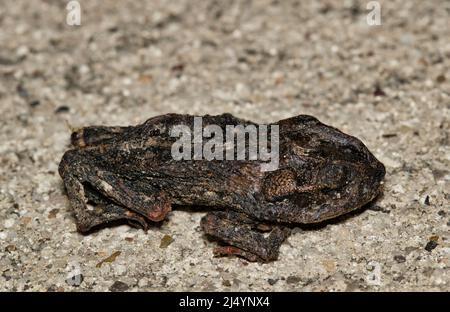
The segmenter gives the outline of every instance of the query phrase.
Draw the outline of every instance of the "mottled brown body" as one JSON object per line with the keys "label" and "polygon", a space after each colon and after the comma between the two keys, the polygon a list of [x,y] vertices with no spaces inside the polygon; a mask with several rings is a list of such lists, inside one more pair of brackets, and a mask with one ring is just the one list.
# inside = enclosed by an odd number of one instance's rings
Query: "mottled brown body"
{"label": "mottled brown body", "polygon": [[[86,232],[96,226],[118,220],[126,219],[133,225],[146,229],[149,223],[163,220],[174,205],[205,206],[211,209],[201,221],[203,231],[226,244],[215,249],[215,255],[238,255],[253,261],[269,261],[277,259],[279,247],[289,234],[291,225],[315,223],[336,217],[358,208],[371,201],[380,193],[385,168],[368,150],[360,140],[321,123],[314,117],[302,115],[277,122],[280,134],[280,160],[278,169],[270,172],[261,172],[261,161],[215,160],[173,160],[170,147],[177,139],[169,135],[171,127],[182,124],[192,126],[194,116],[173,114],[154,117],[139,126],[121,127],[108,127],[96,126],[86,127],[72,134],[72,148],[65,153],[60,163],[59,170],[76,217],[77,227],[80,232]],[[223,128],[227,125],[249,125],[255,123],[237,118],[229,114],[216,116],[203,115],[203,127],[213,123]]]}

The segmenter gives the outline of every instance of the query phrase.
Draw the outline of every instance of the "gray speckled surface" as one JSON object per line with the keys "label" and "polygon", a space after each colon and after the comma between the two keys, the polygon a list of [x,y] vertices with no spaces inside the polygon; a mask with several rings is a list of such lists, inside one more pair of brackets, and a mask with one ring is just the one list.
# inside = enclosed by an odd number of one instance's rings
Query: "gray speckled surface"
{"label": "gray speckled surface", "polygon": [[[200,1],[82,1],[82,25],[76,28],[65,25],[65,1],[25,1],[19,0],[2,3],[0,12],[0,290],[70,291],[75,290],[259,290],[263,291],[296,290],[434,290],[449,291],[450,161],[450,6],[448,1],[382,1],[382,26],[370,27],[365,23],[365,1]],[[58,163],[69,142],[69,128],[94,124],[117,125],[137,124],[150,117],[167,112],[199,114],[230,112],[241,117],[265,123],[305,112],[360,138],[387,167],[384,197],[373,208],[316,230],[297,230],[282,247],[279,261],[267,264],[248,263],[238,258],[212,258],[213,243],[206,240],[199,229],[200,212],[174,211],[162,227],[149,229],[148,233],[125,226],[105,229],[88,236],[78,234],[57,170]],[[175,240],[166,248],[160,248],[161,238],[168,233]],[[84,277],[78,287],[66,279],[80,273]],[[116,259],[97,267],[98,262],[118,251]],[[378,84],[385,96],[373,95]]]}

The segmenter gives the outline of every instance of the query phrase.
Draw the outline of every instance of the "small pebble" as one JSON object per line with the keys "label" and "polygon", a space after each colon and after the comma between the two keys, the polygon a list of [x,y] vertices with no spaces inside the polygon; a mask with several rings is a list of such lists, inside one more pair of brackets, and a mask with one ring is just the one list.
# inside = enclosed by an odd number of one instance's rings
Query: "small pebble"
{"label": "small pebble", "polygon": [[53,209],[49,212],[48,217],[50,219],[51,219],[55,218],[57,214],[59,211],[59,209]]}
{"label": "small pebble", "polygon": [[21,84],[20,83],[17,87],[17,91],[20,97],[24,98],[28,98],[29,94],[26,88]]}
{"label": "small pebble", "polygon": [[90,70],[89,66],[88,66],[84,64],[79,67],[79,72],[84,75],[90,72]]}
{"label": "small pebble", "polygon": [[291,284],[299,284],[297,283],[301,282],[301,278],[297,276],[289,276],[288,278],[287,276],[286,283]]}
{"label": "small pebble", "polygon": [[125,291],[129,289],[129,286],[125,283],[120,281],[116,281],[110,286],[109,290],[112,292],[121,292]]}
{"label": "small pebble", "polygon": [[427,195],[424,201],[424,204],[428,206],[430,205],[430,199],[428,195]]}
{"label": "small pebble", "polygon": [[438,235],[434,235],[430,237],[429,240],[432,241],[438,242],[437,241],[439,240],[439,236]]}
{"label": "small pebble", "polygon": [[64,106],[60,106],[55,110],[55,114],[57,114],[66,113],[70,111],[70,108],[68,106],[62,105]]}
{"label": "small pebble", "polygon": [[113,26],[112,26],[107,29],[108,31],[109,32],[114,33],[118,31],[119,29],[119,27],[115,25]]}
{"label": "small pebble", "polygon": [[165,249],[163,248],[167,248],[174,240],[170,235],[164,235],[162,239],[161,238],[160,246],[158,247]]}
{"label": "small pebble", "polygon": [[5,229],[6,228],[11,228],[14,224],[15,223],[14,219],[6,219],[4,222]]}
{"label": "small pebble", "polygon": [[277,283],[278,279],[274,279],[270,278],[266,281],[271,285],[273,285]]}
{"label": "small pebble", "polygon": [[182,72],[184,69],[185,65],[181,63],[176,65],[175,65],[171,67],[171,71],[176,72]]}
{"label": "small pebble", "polygon": [[124,265],[116,265],[114,268],[114,272],[118,275],[124,275],[127,271],[127,267]]}
{"label": "small pebble", "polygon": [[5,247],[5,251],[8,252],[12,252],[17,250],[17,247],[14,245],[9,245]]}
{"label": "small pebble", "polygon": [[29,48],[26,46],[21,46],[17,49],[16,53],[18,57],[25,57],[29,52]]}
{"label": "small pebble", "polygon": [[397,263],[403,263],[407,260],[406,259],[403,255],[396,255],[395,254],[394,259]]}
{"label": "small pebble", "polygon": [[437,75],[436,81],[439,83],[444,83],[446,81],[446,77],[443,75],[439,75],[438,77]]}
{"label": "small pebble", "polygon": [[140,279],[138,283],[138,287],[141,288],[143,288],[147,286],[148,284],[148,279],[144,277],[145,278]]}
{"label": "small pebble", "polygon": [[375,88],[374,92],[374,96],[379,97],[386,96],[386,94],[381,88],[378,84]]}
{"label": "small pebble", "polygon": [[40,105],[40,101],[38,100],[34,100],[32,101],[28,104],[32,107],[36,107]]}
{"label": "small pebble", "polygon": [[392,190],[393,192],[399,194],[404,194],[405,192],[404,188],[400,185],[399,184],[394,186],[393,185]]}
{"label": "small pebble", "polygon": [[436,241],[432,240],[431,240],[426,244],[425,249],[426,250],[429,252],[430,252],[438,246],[438,243]]}
{"label": "small pebble", "polygon": [[116,251],[108,257],[104,259],[98,263],[97,263],[96,267],[99,268],[104,264],[102,263],[111,263],[115,261],[117,257],[121,254],[121,251]]}

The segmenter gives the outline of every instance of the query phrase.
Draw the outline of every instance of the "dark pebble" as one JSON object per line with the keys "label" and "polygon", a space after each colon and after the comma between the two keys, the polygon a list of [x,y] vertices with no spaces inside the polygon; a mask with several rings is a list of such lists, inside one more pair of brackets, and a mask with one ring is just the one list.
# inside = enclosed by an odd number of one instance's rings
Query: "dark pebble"
{"label": "dark pebble", "polygon": [[361,13],[361,9],[359,5],[357,3],[353,3],[350,9],[350,11],[351,15],[355,17],[357,16]]}
{"label": "dark pebble", "polygon": [[439,216],[445,217],[446,216],[446,212],[442,210],[441,209],[438,213]]}
{"label": "dark pebble", "polygon": [[443,75],[439,75],[438,77],[437,75],[436,81],[439,83],[444,83],[446,81],[446,77]]}
{"label": "dark pebble", "polygon": [[332,7],[329,5],[325,5],[319,9],[319,13],[322,14],[326,14],[332,10]]}
{"label": "dark pebble", "polygon": [[7,272],[9,271],[8,269],[2,273],[2,277],[7,281],[9,281],[11,278],[12,277],[8,274],[11,274]]}
{"label": "dark pebble", "polygon": [[175,74],[177,78],[181,77],[183,70],[184,72],[185,65],[183,64],[178,64],[176,65],[171,67],[171,71]]}
{"label": "dark pebble", "polygon": [[266,281],[271,285],[273,285],[277,283],[278,279],[274,279],[270,278]]}
{"label": "dark pebble", "polygon": [[17,87],[17,91],[20,97],[24,98],[28,98],[29,94],[25,87],[21,84],[20,83]]}
{"label": "dark pebble", "polygon": [[119,27],[117,26],[113,26],[108,28],[108,32],[113,33],[117,32],[119,29]]}
{"label": "dark pebble", "polygon": [[64,106],[60,106],[55,110],[55,114],[66,113],[70,111],[70,108],[68,106],[62,105]]}
{"label": "dark pebble", "polygon": [[184,64],[178,64],[171,67],[171,69],[172,71],[177,72],[183,71],[185,66]]}
{"label": "dark pebble", "polygon": [[424,201],[424,204],[429,206],[430,204],[430,199],[428,195],[427,195]]}
{"label": "dark pebble", "polygon": [[16,59],[13,59],[5,57],[1,55],[0,56],[0,65],[14,65],[18,63],[19,63],[20,60]]}
{"label": "dark pebble", "polygon": [[129,286],[125,283],[120,281],[116,281],[110,286],[109,290],[112,292],[121,292],[125,291],[129,289]]}
{"label": "dark pebble", "polygon": [[299,284],[297,283],[301,282],[301,278],[297,276],[289,276],[288,278],[287,276],[286,283],[291,284]]}
{"label": "dark pebble", "polygon": [[425,249],[426,250],[429,252],[430,252],[438,246],[438,243],[436,241],[432,240],[431,240],[426,244]]}
{"label": "dark pebble", "polygon": [[403,263],[407,260],[406,259],[403,255],[396,255],[395,254],[394,259],[397,263]]}
{"label": "dark pebble", "polygon": [[386,94],[381,88],[378,84],[375,88],[374,92],[374,96],[379,97],[386,96]]}
{"label": "dark pebble", "polygon": [[34,100],[32,101],[28,104],[32,107],[36,107],[40,105],[40,101],[38,100]]}

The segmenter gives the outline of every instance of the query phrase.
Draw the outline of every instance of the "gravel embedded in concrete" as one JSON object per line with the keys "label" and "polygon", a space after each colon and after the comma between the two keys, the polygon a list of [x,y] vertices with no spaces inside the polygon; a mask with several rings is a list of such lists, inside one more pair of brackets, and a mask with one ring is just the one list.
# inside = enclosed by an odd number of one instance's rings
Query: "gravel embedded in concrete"
{"label": "gravel embedded in concrete", "polygon": [[[16,0],[1,4],[0,17],[0,291],[24,291],[250,290],[273,291],[450,290],[450,210],[450,8],[448,0],[381,1],[382,26],[367,26],[365,1],[136,1],[82,2],[81,26],[66,26],[65,2]],[[74,220],[57,169],[62,154],[68,148],[70,129],[93,124],[116,125],[138,124],[150,117],[169,112],[200,114],[217,114],[225,112],[260,122],[269,122],[300,114],[310,114],[361,139],[387,167],[384,196],[369,208],[318,229],[297,229],[282,247],[279,261],[267,264],[249,263],[239,258],[212,258],[213,242],[207,241],[198,227],[202,212],[174,211],[162,226],[152,228],[146,233],[123,225],[84,236],[76,232]],[[166,234],[174,240],[164,248],[159,247]],[[96,265],[113,254],[117,255],[113,261]]]}

